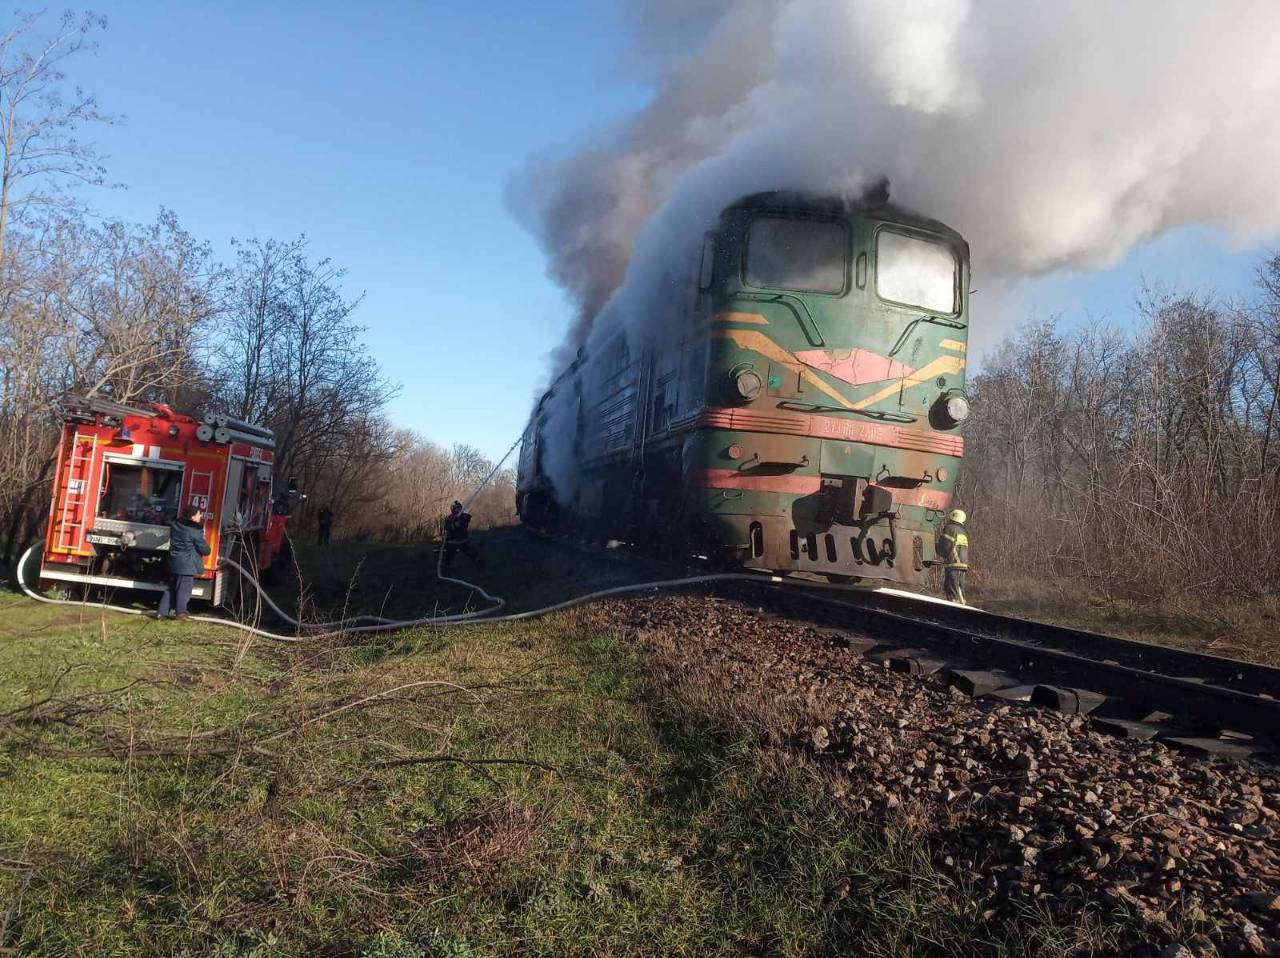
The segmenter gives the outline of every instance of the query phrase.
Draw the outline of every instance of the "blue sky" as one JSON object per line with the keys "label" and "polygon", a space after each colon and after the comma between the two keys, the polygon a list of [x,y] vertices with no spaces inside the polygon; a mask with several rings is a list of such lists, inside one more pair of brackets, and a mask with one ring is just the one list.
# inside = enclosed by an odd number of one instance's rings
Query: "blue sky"
{"label": "blue sky", "polygon": [[[132,0],[94,5],[109,21],[96,55],[72,62],[73,79],[97,95],[104,111],[127,115],[125,124],[92,132],[108,159],[109,178],[127,187],[96,192],[90,203],[106,216],[149,221],[163,205],[175,210],[185,227],[229,257],[230,238],[309,236],[315,256],[330,256],[347,270],[348,293],[366,295],[359,314],[373,356],[403,391],[389,409],[393,420],[441,443],[470,442],[495,457],[519,434],[536,389],[545,379],[547,353],[558,343],[571,313],[533,239],[510,215],[503,196],[508,182],[532,154],[565,144],[585,131],[622,118],[648,95],[625,70],[629,34],[618,4],[589,0],[338,3],[231,2],[181,3]],[[1189,229],[1163,239],[1102,274],[1054,276],[1023,287],[1022,311],[1129,318],[1140,279],[1213,289],[1230,296],[1247,292],[1259,251],[1228,251],[1207,230]],[[983,322],[978,295],[973,322]]]}

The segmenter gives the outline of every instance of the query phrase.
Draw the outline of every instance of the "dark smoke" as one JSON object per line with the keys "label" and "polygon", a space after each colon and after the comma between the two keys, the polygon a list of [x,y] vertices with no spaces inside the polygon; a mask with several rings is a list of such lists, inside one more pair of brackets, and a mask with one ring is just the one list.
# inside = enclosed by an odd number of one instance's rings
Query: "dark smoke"
{"label": "dark smoke", "polygon": [[[615,291],[634,282],[651,285],[628,298],[634,310],[661,288],[673,264],[641,263],[641,257],[687,252],[687,233],[696,237],[719,208],[744,193],[768,189],[855,191],[880,175],[892,180],[896,201],[946,221],[968,237],[983,281],[1012,280],[1065,267],[1096,269],[1113,263],[1133,246],[1183,224],[1213,223],[1241,243],[1280,231],[1280,56],[1280,2],[1237,0],[1228,6],[1193,0],[1087,0],[1050,4],[997,0],[652,0],[634,4],[635,56],[655,84],[654,98],[640,113],[564,155],[534,161],[512,188],[513,203],[548,251],[551,275],[572,295],[580,313],[567,341],[570,355]],[[644,323],[648,312],[616,320]]]}
{"label": "dark smoke", "polygon": [[511,188],[512,204],[548,251],[550,274],[571,294],[579,312],[552,364],[559,370],[583,347],[620,328],[636,341],[666,336],[703,232],[725,205],[746,194],[767,190],[826,191],[855,197],[883,176],[892,181],[894,202],[947,222],[970,240],[988,319],[974,319],[978,346],[993,336],[992,293],[1023,278],[1066,268],[1096,269],[1112,264],[1133,247],[1181,225],[1210,224],[1242,244],[1280,232],[1280,4],[1274,0],[1236,0],[1228,5],[1192,0],[1073,0],[1061,3],[991,0],[650,0],[634,4],[637,59],[656,85],[653,99],[644,110],[560,156],[535,160]]}

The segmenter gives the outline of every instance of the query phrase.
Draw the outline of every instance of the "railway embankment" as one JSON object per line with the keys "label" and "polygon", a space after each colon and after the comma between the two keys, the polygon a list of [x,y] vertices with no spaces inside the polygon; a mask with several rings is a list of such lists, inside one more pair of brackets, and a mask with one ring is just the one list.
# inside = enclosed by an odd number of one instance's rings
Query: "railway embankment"
{"label": "railway embankment", "polygon": [[[1005,703],[972,700],[932,679],[894,672],[863,657],[857,621],[815,626],[737,598],[685,594],[614,600],[536,621],[280,647],[209,628],[103,614],[91,606],[43,607],[4,595],[0,667],[0,883],[7,906],[0,946],[26,953],[285,955],[322,954],[396,958],[493,954],[1209,955],[1274,953],[1280,936],[1280,782],[1265,765],[1197,759],[1157,744],[1102,737],[1071,716]],[[337,546],[323,553],[302,549],[303,589],[293,597],[304,611],[405,613],[465,607],[464,591],[433,587],[429,546]],[[629,581],[669,577],[670,566],[590,553],[507,529],[477,537],[489,565],[484,581],[521,610]]]}
{"label": "railway embankment", "polygon": [[249,646],[205,624],[158,623],[79,607],[48,607],[4,594],[0,671],[0,947],[25,955],[358,956],[362,958],[437,958],[499,954],[590,955],[988,954],[1065,956],[1129,942],[1123,925],[1105,918],[997,914],[997,893],[957,879],[934,862],[924,835],[903,824],[862,814],[834,798],[814,771],[761,748],[754,733],[711,716],[699,702],[664,689],[655,659],[620,641],[617,622],[582,611],[515,625],[406,632],[369,645]]}
{"label": "railway embankment", "polygon": [[595,611],[653,660],[663,682],[719,719],[753,732],[766,750],[821,771],[829,793],[855,813],[906,828],[925,838],[937,865],[959,883],[990,893],[990,918],[1007,920],[1040,908],[1070,923],[1089,913],[1123,917],[1134,935],[1170,952],[1275,954],[1280,950],[1280,779],[1267,765],[1203,760],[1154,743],[1117,739],[1087,729],[1083,718],[995,700],[974,700],[943,683],[892,671],[850,649],[858,634],[855,619],[846,631],[775,617],[742,600],[666,597],[656,600],[619,602]]}

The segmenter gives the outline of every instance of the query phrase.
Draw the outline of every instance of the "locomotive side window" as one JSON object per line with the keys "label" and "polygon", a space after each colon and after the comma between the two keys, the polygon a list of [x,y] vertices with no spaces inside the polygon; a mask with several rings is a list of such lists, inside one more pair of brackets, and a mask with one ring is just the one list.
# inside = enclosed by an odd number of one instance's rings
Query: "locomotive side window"
{"label": "locomotive side window", "polygon": [[776,217],[758,217],[751,224],[748,236],[746,263],[746,282],[752,286],[832,294],[842,294],[846,287],[848,248],[845,226],[840,222],[807,220]]}
{"label": "locomotive side window", "polygon": [[954,253],[945,245],[883,228],[876,236],[876,290],[881,299],[949,315],[957,312],[958,264]]}
{"label": "locomotive side window", "polygon": [[712,284],[716,246],[716,234],[712,232],[705,234],[699,271],[699,289],[703,291],[709,290]]}

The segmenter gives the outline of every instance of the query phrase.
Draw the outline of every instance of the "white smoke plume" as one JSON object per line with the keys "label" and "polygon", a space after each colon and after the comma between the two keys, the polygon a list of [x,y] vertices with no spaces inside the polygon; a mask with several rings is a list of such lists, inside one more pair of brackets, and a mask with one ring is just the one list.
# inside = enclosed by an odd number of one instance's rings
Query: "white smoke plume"
{"label": "white smoke plume", "polygon": [[581,313],[559,360],[587,341],[592,325],[643,327],[720,208],[748,192],[777,189],[855,192],[882,175],[890,179],[894,202],[942,220],[966,235],[983,285],[1069,268],[1104,268],[1134,246],[1184,224],[1213,224],[1241,243],[1280,232],[1280,3],[1275,0],[1075,0],[1050,4],[1017,0],[649,0],[635,4],[637,55],[656,83],[653,99],[641,112],[561,157],[536,161],[512,187],[512,201],[546,246],[552,275],[571,293]]}

